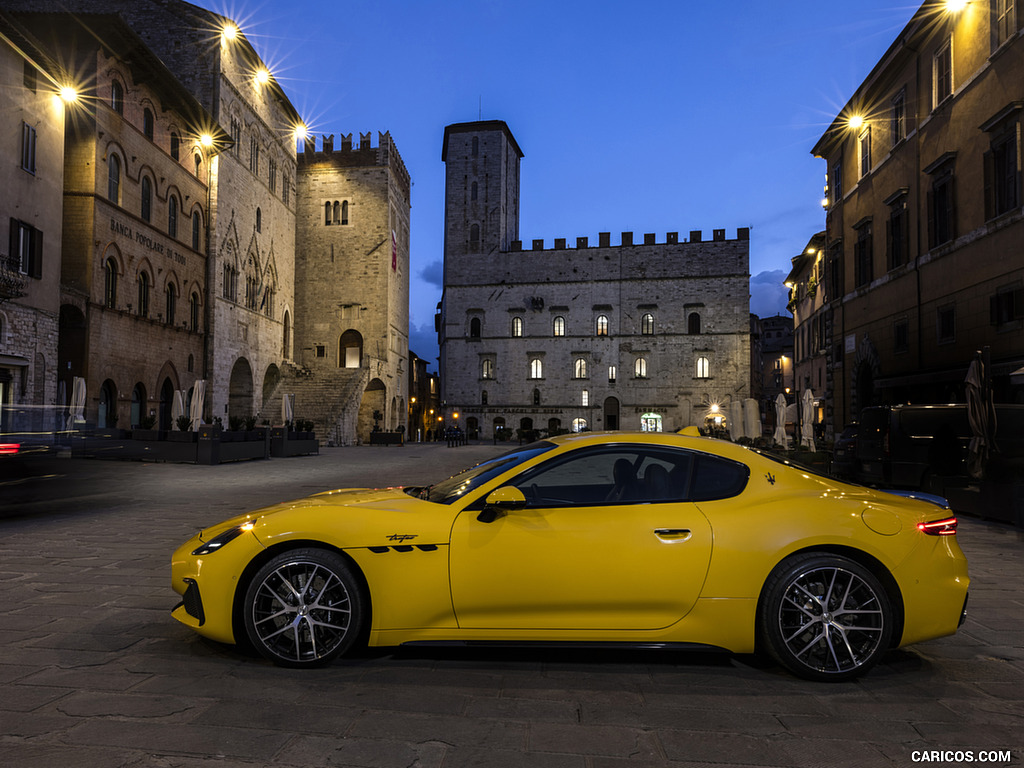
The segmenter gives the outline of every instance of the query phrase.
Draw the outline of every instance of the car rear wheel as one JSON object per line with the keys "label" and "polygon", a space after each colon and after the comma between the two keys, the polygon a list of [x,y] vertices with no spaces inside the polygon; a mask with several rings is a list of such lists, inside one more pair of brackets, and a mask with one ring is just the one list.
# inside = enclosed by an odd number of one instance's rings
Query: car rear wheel
{"label": "car rear wheel", "polygon": [[870,571],[851,559],[835,554],[806,554],[790,557],[778,565],[766,582],[759,618],[761,636],[771,656],[781,665],[799,677],[822,681],[843,681],[865,674],[888,649],[893,630],[893,611],[884,587]]}
{"label": "car rear wheel", "polygon": [[255,575],[245,592],[244,621],[248,638],[261,655],[282,666],[301,667],[324,664],[347,651],[359,637],[364,621],[363,598],[357,581],[345,559],[336,553],[314,548],[287,551],[268,561]]}

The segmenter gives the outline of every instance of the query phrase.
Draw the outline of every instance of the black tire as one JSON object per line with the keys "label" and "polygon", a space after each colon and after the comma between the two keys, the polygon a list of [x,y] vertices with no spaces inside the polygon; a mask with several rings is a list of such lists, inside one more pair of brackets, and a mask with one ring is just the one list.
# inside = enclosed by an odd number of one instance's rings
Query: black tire
{"label": "black tire", "polygon": [[285,552],[268,561],[253,577],[245,593],[243,615],[246,633],[254,648],[263,656],[281,666],[304,667],[323,665],[348,651],[361,635],[366,615],[361,588],[346,560],[337,553],[317,548],[304,548]]}
{"label": "black tire", "polygon": [[888,595],[877,577],[859,563],[840,555],[821,553],[808,553],[787,558],[774,569],[765,583],[758,619],[760,636],[771,657],[797,677],[819,681],[845,681],[864,674],[874,666],[889,648],[894,626],[894,615]]}

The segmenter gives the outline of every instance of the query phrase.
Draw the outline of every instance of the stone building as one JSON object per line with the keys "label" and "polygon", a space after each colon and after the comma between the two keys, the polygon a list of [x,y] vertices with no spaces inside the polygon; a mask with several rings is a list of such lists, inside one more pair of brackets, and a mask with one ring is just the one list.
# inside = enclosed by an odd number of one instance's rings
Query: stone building
{"label": "stone building", "polygon": [[74,377],[84,378],[86,389],[85,419],[99,427],[138,426],[149,414],[157,418],[160,429],[170,429],[175,393],[189,389],[201,375],[206,305],[206,241],[209,153],[201,137],[223,144],[228,137],[215,131],[211,117],[118,17],[93,15],[86,25],[71,19],[56,26],[48,15],[18,16],[54,55],[60,55],[88,87],[68,110],[64,148],[63,233],[60,280],[60,333],[57,380],[70,393]]}
{"label": "stone building", "polygon": [[785,282],[790,291],[789,309],[793,313],[792,336],[793,378],[794,388],[793,395],[795,403],[803,403],[804,392],[810,390],[814,399],[815,411],[814,425],[825,439],[833,439],[831,425],[826,415],[831,413],[831,372],[827,364],[830,339],[823,281],[825,232],[820,232],[812,236],[800,254],[792,258],[792,268]]}
{"label": "stone building", "polygon": [[[204,190],[182,191],[179,202],[190,212],[201,207],[199,243],[190,250],[204,257],[205,274],[199,299],[200,328],[193,332],[200,347],[190,351],[195,369],[188,372],[186,360],[174,362],[178,377],[159,375],[155,392],[147,386],[145,410],[158,410],[166,379],[179,386],[187,373],[207,381],[206,416],[227,420],[256,416],[276,421],[280,414],[262,412],[264,401],[270,399],[280,380],[280,366],[290,350],[294,318],[295,201],[296,174],[295,133],[302,123],[292,104],[233,21],[181,0],[3,0],[4,7],[15,11],[47,13],[54,30],[81,22],[88,25],[109,15],[118,17],[141,42],[134,49],[143,65],[170,71],[181,85],[174,88],[164,81],[147,84],[161,150],[168,160],[176,150],[169,142],[173,126],[162,111],[168,94],[184,91],[204,112],[204,132],[219,140],[193,153],[194,129],[177,144],[181,165],[204,183]],[[127,187],[118,194],[141,195],[141,169],[122,169]],[[86,421],[99,421],[101,389],[90,385]],[[179,223],[179,243],[190,247],[191,221]],[[121,264],[120,287],[137,278],[131,267]],[[103,262],[80,266],[91,273],[90,284],[99,278]],[[142,111],[125,122],[145,134]],[[117,312],[138,314],[137,302],[129,313],[128,299],[121,296]],[[123,207],[137,217],[140,207],[129,197]],[[152,242],[168,247],[165,227],[163,234]],[[167,183],[154,173],[151,182],[155,187]],[[175,313],[175,326],[192,318]],[[134,239],[138,227],[122,220]],[[103,194],[102,179],[97,172],[97,194]],[[126,396],[117,381],[119,402]],[[153,195],[171,194],[163,187]],[[146,109],[141,100],[131,108]],[[154,317],[162,313],[150,305]],[[166,313],[156,321],[166,324]]]}
{"label": "stone building", "polygon": [[709,242],[696,230],[686,240],[671,232],[661,244],[650,234],[637,243],[627,231],[614,246],[609,233],[600,233],[596,245],[581,236],[571,245],[558,238],[549,249],[538,239],[525,251],[519,238],[519,192],[521,149],[504,121],[452,124],[445,129],[442,158],[446,165],[444,292],[438,323],[443,406],[446,423],[489,438],[500,428],[523,432],[596,429],[673,430],[711,420],[734,400],[746,399],[749,387],[749,231],[741,228],[733,240],[717,229]]}
{"label": "stone building", "polygon": [[57,373],[61,231],[59,214],[63,197],[63,158],[65,102],[57,97],[65,75],[24,27],[7,14],[0,11],[0,86],[5,106],[0,112],[0,136],[4,136],[2,153],[7,169],[0,190],[0,432],[53,429],[53,414],[43,415],[43,406],[55,402]]}
{"label": "stone building", "polygon": [[992,362],[990,373],[997,402],[1024,402],[1024,203],[1021,182],[1024,50],[1019,1],[981,0],[965,4],[930,1],[923,3],[811,151],[825,161],[828,175],[825,280],[834,399],[833,428],[840,429],[867,405],[964,401],[963,382],[975,352],[988,346]]}
{"label": "stone building", "polygon": [[372,431],[394,432],[408,428],[410,177],[389,133],[379,134],[377,146],[367,132],[354,147],[351,134],[340,137],[340,147],[334,147],[334,136],[325,137],[319,153],[313,138],[307,139],[298,158],[296,199],[297,239],[294,346],[273,406],[286,394],[294,398],[295,417],[314,421],[319,436],[331,443],[369,442]]}

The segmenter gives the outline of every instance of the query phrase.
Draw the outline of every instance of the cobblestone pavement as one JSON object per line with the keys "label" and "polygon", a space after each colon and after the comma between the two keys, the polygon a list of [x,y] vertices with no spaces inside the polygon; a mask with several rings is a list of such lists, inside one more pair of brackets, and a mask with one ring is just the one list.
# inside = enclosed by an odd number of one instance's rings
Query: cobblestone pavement
{"label": "cobblestone pavement", "polygon": [[972,761],[1020,765],[1024,755],[1024,534],[1016,529],[963,519],[959,534],[973,577],[969,618],[958,634],[893,653],[864,680],[838,685],[805,683],[753,658],[725,654],[661,652],[375,649],[316,671],[280,670],[255,657],[202,640],[170,618],[169,553],[199,526],[257,506],[340,486],[433,482],[502,449],[487,445],[453,448],[433,445],[325,449],[320,456],[211,467],[67,460],[34,486],[32,503],[14,502],[9,487],[0,523],[0,766],[52,768],[322,766],[353,768],[653,768],[697,766],[904,766]]}

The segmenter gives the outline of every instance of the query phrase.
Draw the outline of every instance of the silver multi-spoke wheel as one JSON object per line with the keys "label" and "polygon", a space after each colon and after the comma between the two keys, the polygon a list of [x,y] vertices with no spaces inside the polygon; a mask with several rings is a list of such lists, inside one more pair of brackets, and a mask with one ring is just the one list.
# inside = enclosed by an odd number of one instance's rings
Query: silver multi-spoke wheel
{"label": "silver multi-spoke wheel", "polygon": [[769,651],[781,664],[799,676],[820,680],[845,680],[866,672],[888,648],[893,629],[892,612],[887,594],[877,578],[869,571],[850,559],[836,555],[802,555],[783,562],[766,582],[766,597],[762,606],[761,626]]}
{"label": "silver multi-spoke wheel", "polygon": [[245,597],[245,622],[248,636],[261,654],[279,664],[294,666],[305,666],[323,663],[348,650],[361,629],[362,606],[358,586],[344,560],[335,553],[316,549],[304,549],[285,553],[269,561],[251,581]]}

